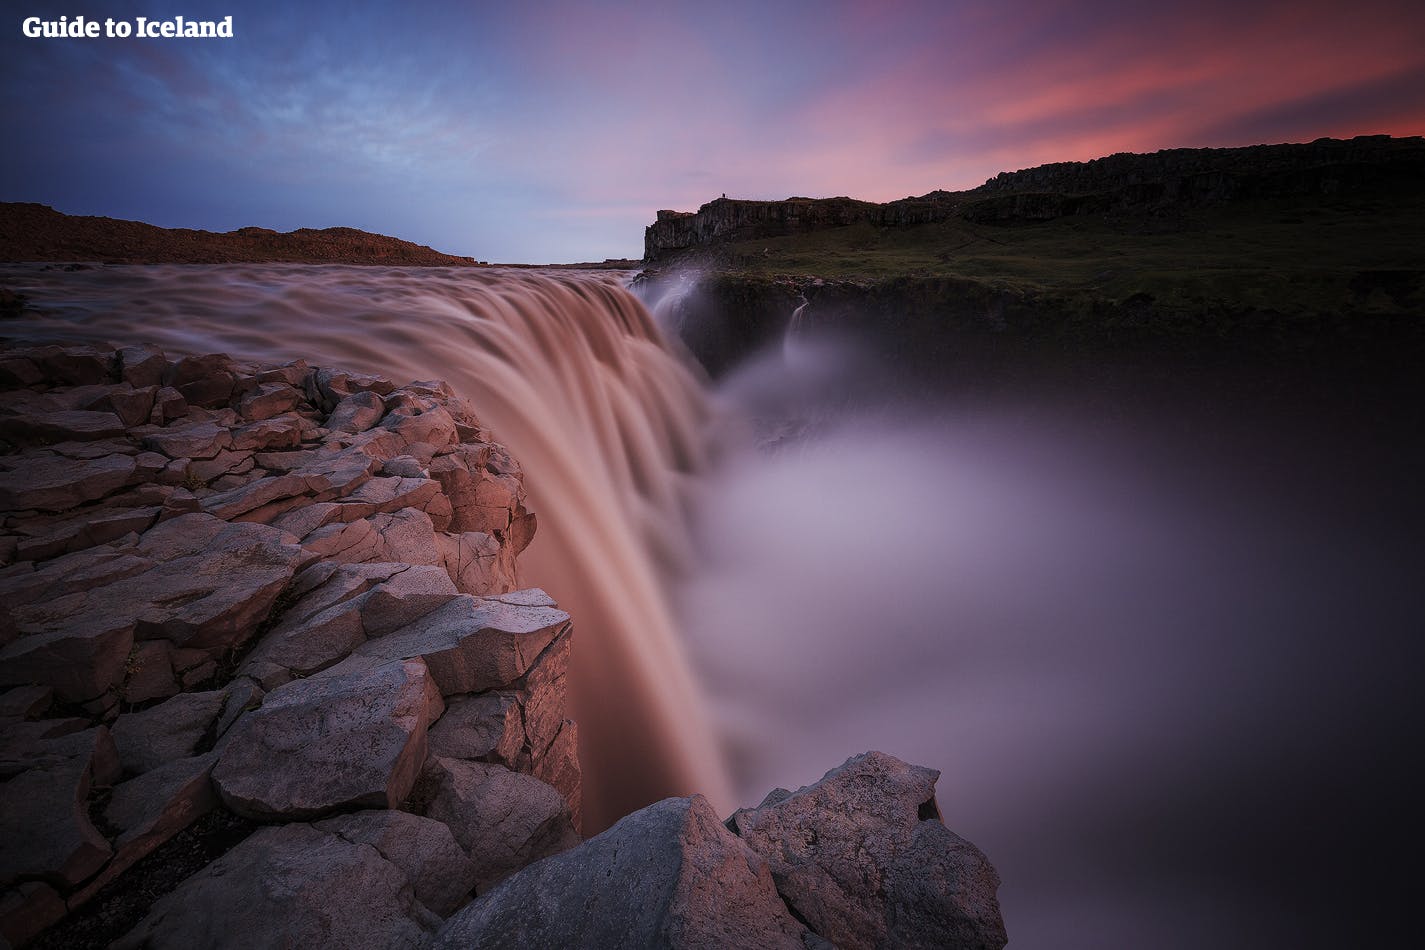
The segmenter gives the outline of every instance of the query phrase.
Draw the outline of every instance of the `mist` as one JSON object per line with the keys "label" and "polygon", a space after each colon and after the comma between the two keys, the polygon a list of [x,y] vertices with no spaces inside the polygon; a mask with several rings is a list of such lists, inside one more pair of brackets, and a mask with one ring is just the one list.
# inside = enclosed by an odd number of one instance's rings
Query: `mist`
{"label": "mist", "polygon": [[[1387,871],[1407,851],[1397,823],[1406,808],[1416,672],[1422,604],[1414,549],[1411,453],[1375,437],[1402,433],[1322,410],[1322,395],[1185,376],[1166,387],[1108,366],[1046,382],[1029,373],[983,385],[966,366],[935,387],[908,387],[899,367],[876,362],[852,341],[791,336],[721,382],[717,395],[744,427],[702,499],[698,536],[703,561],[678,596],[682,627],[713,707],[742,804],[754,805],[769,788],[807,785],[848,754],[874,748],[942,770],[938,799],[947,824],[985,849],[1004,878],[1000,897],[1013,948],[1317,946],[1388,932],[1400,881]],[[1352,902],[1359,916],[1316,908]]]}

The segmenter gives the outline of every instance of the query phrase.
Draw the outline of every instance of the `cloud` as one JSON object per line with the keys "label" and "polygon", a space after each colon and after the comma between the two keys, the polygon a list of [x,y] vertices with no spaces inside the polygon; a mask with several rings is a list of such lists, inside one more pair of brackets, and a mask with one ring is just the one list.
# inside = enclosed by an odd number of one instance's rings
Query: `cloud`
{"label": "cloud", "polygon": [[[237,17],[237,39],[221,42],[49,42],[0,37],[0,93],[15,144],[0,159],[8,198],[48,198],[73,210],[213,226],[222,222],[311,224],[331,218],[393,232],[452,250],[497,259],[540,246],[570,248],[570,234],[587,243],[579,258],[637,253],[641,235],[609,208],[648,218],[659,207],[691,207],[721,192],[748,197],[849,194],[878,200],[976,184],[1000,170],[1114,152],[1375,132],[1418,133],[1425,110],[1425,16],[1412,4],[1361,0],[1348,8],[1320,1],[1172,5],[1044,0],[1008,5],[901,1],[896,3],[543,4],[509,7],[475,4],[245,4]],[[215,3],[195,2],[190,9],[151,14],[222,15]],[[93,15],[133,15],[116,3],[95,2]]]}

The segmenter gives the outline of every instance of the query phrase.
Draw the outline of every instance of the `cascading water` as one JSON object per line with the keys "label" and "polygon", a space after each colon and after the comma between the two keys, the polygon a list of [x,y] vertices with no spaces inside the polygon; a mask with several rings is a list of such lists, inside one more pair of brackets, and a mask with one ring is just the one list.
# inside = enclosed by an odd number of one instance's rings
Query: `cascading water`
{"label": "cascading water", "polygon": [[[444,377],[470,398],[524,466],[540,532],[521,562],[526,582],[546,586],[576,618],[574,683],[590,831],[649,799],[701,790],[721,809],[754,802],[773,785],[804,785],[849,755],[872,747],[941,769],[940,803],[949,825],[986,849],[1005,880],[999,893],[1014,948],[1356,946],[1312,911],[1331,902],[1354,908],[1345,924],[1388,907],[1412,908],[1414,851],[1391,857],[1399,816],[1416,812],[1411,784],[1422,606],[1417,565],[1421,470],[1410,432],[1359,424],[1369,409],[1323,417],[1321,400],[1270,406],[1223,396],[1199,378],[1171,397],[1098,366],[1068,387],[997,376],[942,399],[897,392],[898,372],[865,359],[853,341],[820,339],[802,307],[782,341],[712,388],[683,366],[639,302],[609,278],[470,270],[239,265],[226,267],[0,268],[1,278],[47,311],[0,324],[0,334],[26,339],[149,339],[175,352],[224,350],[240,358],[305,358],[407,378]],[[759,438],[711,459],[709,443],[728,414],[750,419]],[[673,327],[696,282],[687,279],[652,309]]]}
{"label": "cascading water", "polygon": [[630,810],[668,795],[702,792],[726,811],[733,803],[723,765],[669,608],[667,591],[674,575],[688,566],[686,522],[707,459],[706,438],[711,409],[696,377],[668,351],[646,309],[611,277],[483,270],[279,265],[199,266],[165,265],[67,271],[20,265],[3,270],[6,282],[34,300],[44,312],[7,322],[0,331],[15,339],[151,341],[174,353],[224,352],[244,360],[306,359],[402,379],[444,378],[466,397],[524,467],[531,508],[539,518],[538,537],[521,559],[522,581],[547,588],[575,618],[577,640],[571,677],[583,761],[586,829],[598,830]]}

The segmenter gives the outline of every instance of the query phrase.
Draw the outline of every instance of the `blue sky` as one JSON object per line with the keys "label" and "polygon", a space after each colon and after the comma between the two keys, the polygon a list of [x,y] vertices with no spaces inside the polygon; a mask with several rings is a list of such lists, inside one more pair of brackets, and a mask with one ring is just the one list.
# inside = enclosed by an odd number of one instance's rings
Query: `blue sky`
{"label": "blue sky", "polygon": [[[37,2],[7,14],[0,30],[0,76],[7,144],[0,152],[0,199],[40,201],[62,210],[207,229],[353,226],[484,259],[523,263],[640,255],[643,227],[661,206],[690,209],[719,194],[756,198],[845,194],[875,200],[976,185],[1000,170],[1129,150],[1247,144],[1374,132],[1425,132],[1425,17],[1417,4],[1372,0],[1355,3],[1201,2],[1186,6],[1034,0],[1011,4],[941,2],[571,3],[88,2]],[[26,39],[21,19],[81,14],[97,18],[235,18],[232,40]]]}

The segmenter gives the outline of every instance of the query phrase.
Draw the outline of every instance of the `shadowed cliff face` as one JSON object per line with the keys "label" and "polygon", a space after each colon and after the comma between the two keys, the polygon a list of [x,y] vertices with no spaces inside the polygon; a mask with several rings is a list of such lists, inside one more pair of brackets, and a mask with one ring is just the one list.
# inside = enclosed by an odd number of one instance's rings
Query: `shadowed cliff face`
{"label": "shadowed cliff face", "polygon": [[663,210],[645,232],[645,261],[652,262],[721,244],[789,235],[864,223],[881,227],[901,228],[959,218],[975,222],[1020,223],[1120,211],[1156,212],[1189,206],[1266,197],[1332,195],[1363,189],[1411,185],[1425,168],[1425,145],[1419,137],[1364,136],[1345,141],[1325,139],[1313,143],[1224,149],[1170,149],[1151,154],[1117,154],[1087,162],[1057,163],[998,175],[978,188],[963,192],[940,192],[879,204],[842,197],[825,199],[791,198],[781,201],[713,200],[692,213]]}

